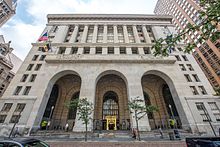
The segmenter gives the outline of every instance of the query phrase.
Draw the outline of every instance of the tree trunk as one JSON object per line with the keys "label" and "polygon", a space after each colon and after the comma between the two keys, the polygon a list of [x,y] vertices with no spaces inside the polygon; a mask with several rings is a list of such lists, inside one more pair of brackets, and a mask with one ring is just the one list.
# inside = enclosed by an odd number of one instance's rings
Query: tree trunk
{"label": "tree trunk", "polygon": [[85,136],[85,140],[87,143],[87,121],[85,125],[86,125],[86,131]]}
{"label": "tree trunk", "polygon": [[137,112],[135,110],[135,117],[137,130],[137,135],[139,142],[141,140],[139,132],[138,120],[137,116]]}

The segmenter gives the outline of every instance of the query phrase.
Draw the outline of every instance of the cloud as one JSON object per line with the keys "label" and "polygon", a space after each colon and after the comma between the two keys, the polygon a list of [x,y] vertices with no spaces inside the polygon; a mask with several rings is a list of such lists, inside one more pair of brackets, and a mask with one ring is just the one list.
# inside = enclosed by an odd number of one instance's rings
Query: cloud
{"label": "cloud", "polygon": [[[5,25],[1,28],[0,33],[4,35],[7,41],[12,40],[12,46],[16,55],[22,59],[24,59],[28,52],[31,48],[31,43],[35,42],[39,36],[42,32],[47,22],[46,14],[54,14],[77,13],[87,13],[94,14],[101,13],[108,14],[106,13],[112,14],[110,13],[117,14],[146,14],[153,13],[153,9],[155,5],[157,0],[97,0],[20,0],[18,4],[18,8],[20,7],[19,11],[17,11],[16,17],[14,17]],[[24,19],[29,19],[33,20],[31,22]]]}

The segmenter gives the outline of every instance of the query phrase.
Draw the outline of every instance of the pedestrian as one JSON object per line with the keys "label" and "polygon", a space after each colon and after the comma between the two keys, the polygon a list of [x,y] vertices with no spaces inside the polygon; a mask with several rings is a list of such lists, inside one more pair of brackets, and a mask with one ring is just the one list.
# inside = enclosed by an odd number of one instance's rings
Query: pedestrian
{"label": "pedestrian", "polygon": [[69,126],[67,122],[65,126],[65,131],[68,132]]}
{"label": "pedestrian", "polygon": [[159,132],[161,136],[160,136],[163,140],[163,132],[160,126],[159,131]]}
{"label": "pedestrian", "polygon": [[134,127],[132,130],[132,134],[133,134],[132,138],[136,139],[136,131]]}
{"label": "pedestrian", "polygon": [[13,137],[17,137],[15,136],[17,135],[21,136],[21,133],[20,135],[19,130],[17,126],[14,132]]}

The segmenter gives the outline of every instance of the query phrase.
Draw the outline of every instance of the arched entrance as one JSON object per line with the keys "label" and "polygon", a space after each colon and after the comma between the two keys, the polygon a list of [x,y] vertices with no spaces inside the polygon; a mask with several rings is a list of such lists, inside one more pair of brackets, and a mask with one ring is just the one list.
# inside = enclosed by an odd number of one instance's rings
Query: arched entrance
{"label": "arched entrance", "polygon": [[78,99],[79,97],[80,90],[81,84],[81,79],[78,75],[70,74],[66,74],[68,75],[64,75],[58,79],[57,80],[54,85],[50,94],[50,95],[43,117],[42,122],[45,121],[50,122],[50,125],[48,129],[61,130],[65,128],[66,123],[68,123],[69,127],[71,130],[74,126],[76,115],[76,109],[68,109],[65,103],[71,100]]}
{"label": "arched entrance", "polygon": [[[112,74],[107,74],[100,77],[97,82],[96,89],[95,112],[94,110],[94,129],[97,130],[126,130],[130,128],[130,119],[128,107],[127,87],[125,81],[118,75],[114,74],[110,73]],[[116,121],[116,125],[115,126],[114,121]]]}
{"label": "arched entrance", "polygon": [[176,127],[181,128],[181,122],[172,96],[168,85],[164,79],[157,75],[151,74],[147,74],[142,77],[142,84],[144,96],[146,103],[144,104],[148,105],[152,105],[157,106],[157,108],[160,110],[157,112],[153,112],[155,113],[148,114],[149,121],[151,128],[152,129],[156,129],[160,127],[165,128],[170,128],[169,120],[175,118],[175,119],[177,123]]}

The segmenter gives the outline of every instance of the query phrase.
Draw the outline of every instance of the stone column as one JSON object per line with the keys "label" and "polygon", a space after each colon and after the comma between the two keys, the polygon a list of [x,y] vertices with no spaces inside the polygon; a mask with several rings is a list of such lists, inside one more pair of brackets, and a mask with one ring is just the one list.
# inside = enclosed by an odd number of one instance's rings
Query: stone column
{"label": "stone column", "polygon": [[82,33],[81,43],[86,43],[87,36],[88,32],[88,25],[85,25],[84,28],[83,35]]}
{"label": "stone column", "polygon": [[146,26],[142,26],[142,29],[143,33],[146,43],[152,43],[146,28]]}
{"label": "stone column", "polygon": [[125,43],[129,43],[129,39],[127,30],[127,26],[125,25],[123,25],[123,31],[124,35]]}
{"label": "stone column", "polygon": [[108,48],[107,47],[103,47],[102,50],[102,54],[108,54]]}
{"label": "stone column", "polygon": [[144,47],[138,47],[138,53],[142,55],[144,55],[145,54],[143,48]]}
{"label": "stone column", "polygon": [[114,25],[114,43],[119,43],[118,37],[117,26],[118,25]]}
{"label": "stone column", "polygon": [[135,40],[136,43],[140,43],[140,38],[139,38],[137,30],[136,25],[133,25],[133,32]]}
{"label": "stone column", "polygon": [[103,36],[103,43],[107,43],[107,25],[104,25]]}
{"label": "stone column", "polygon": [[67,26],[59,26],[58,28],[58,32],[57,30],[54,40],[53,38],[53,43],[63,43],[66,37],[68,30],[69,27]]}
{"label": "stone column", "polygon": [[83,54],[83,52],[84,48],[80,47],[79,46],[77,53],[78,54]]}
{"label": "stone column", "polygon": [[119,47],[115,47],[114,50],[114,54],[120,54],[120,48]]}
{"label": "stone column", "polygon": [[93,34],[92,43],[96,43],[98,31],[98,25],[95,25],[94,28]]}
{"label": "stone column", "polygon": [[65,54],[69,54],[67,55],[71,54],[71,48],[69,46],[67,49],[66,47]]}
{"label": "stone column", "polygon": [[132,54],[132,52],[131,47],[126,47],[126,54]]}
{"label": "stone column", "polygon": [[[137,72],[133,72],[129,75],[127,79],[128,81],[128,98],[130,101],[135,98],[138,97],[139,97],[139,99],[143,100],[143,105],[145,105],[144,101],[143,88],[142,90],[141,79],[141,75],[138,74],[138,70]],[[150,131],[151,129],[149,123],[148,117],[147,115],[145,116],[141,119],[138,121],[139,127],[139,131]],[[134,115],[134,113],[132,113],[131,116],[132,116],[131,119],[131,126],[132,128],[136,128],[136,123]]]}
{"label": "stone column", "polygon": [[95,54],[96,52],[96,48],[95,47],[91,47],[90,50],[90,54]]}
{"label": "stone column", "polygon": [[78,32],[79,26],[77,25],[75,25],[74,30],[69,41],[70,43],[74,43],[76,40]]}
{"label": "stone column", "polygon": [[[92,75],[89,73],[84,73],[81,75],[82,81],[80,90],[80,94],[79,98],[81,99],[83,98],[87,98],[92,104],[93,102],[93,107],[94,109],[95,99],[95,89],[96,87],[95,82],[96,78]],[[75,125],[73,128],[73,131],[78,132],[80,132],[85,131],[85,127],[84,123],[83,125],[81,120],[78,120],[79,116],[77,115],[76,114]],[[90,123],[88,125],[88,131],[92,131],[93,127],[93,120],[90,120]],[[94,114],[92,112],[91,116],[93,119]],[[90,74],[90,76],[87,75]]]}

